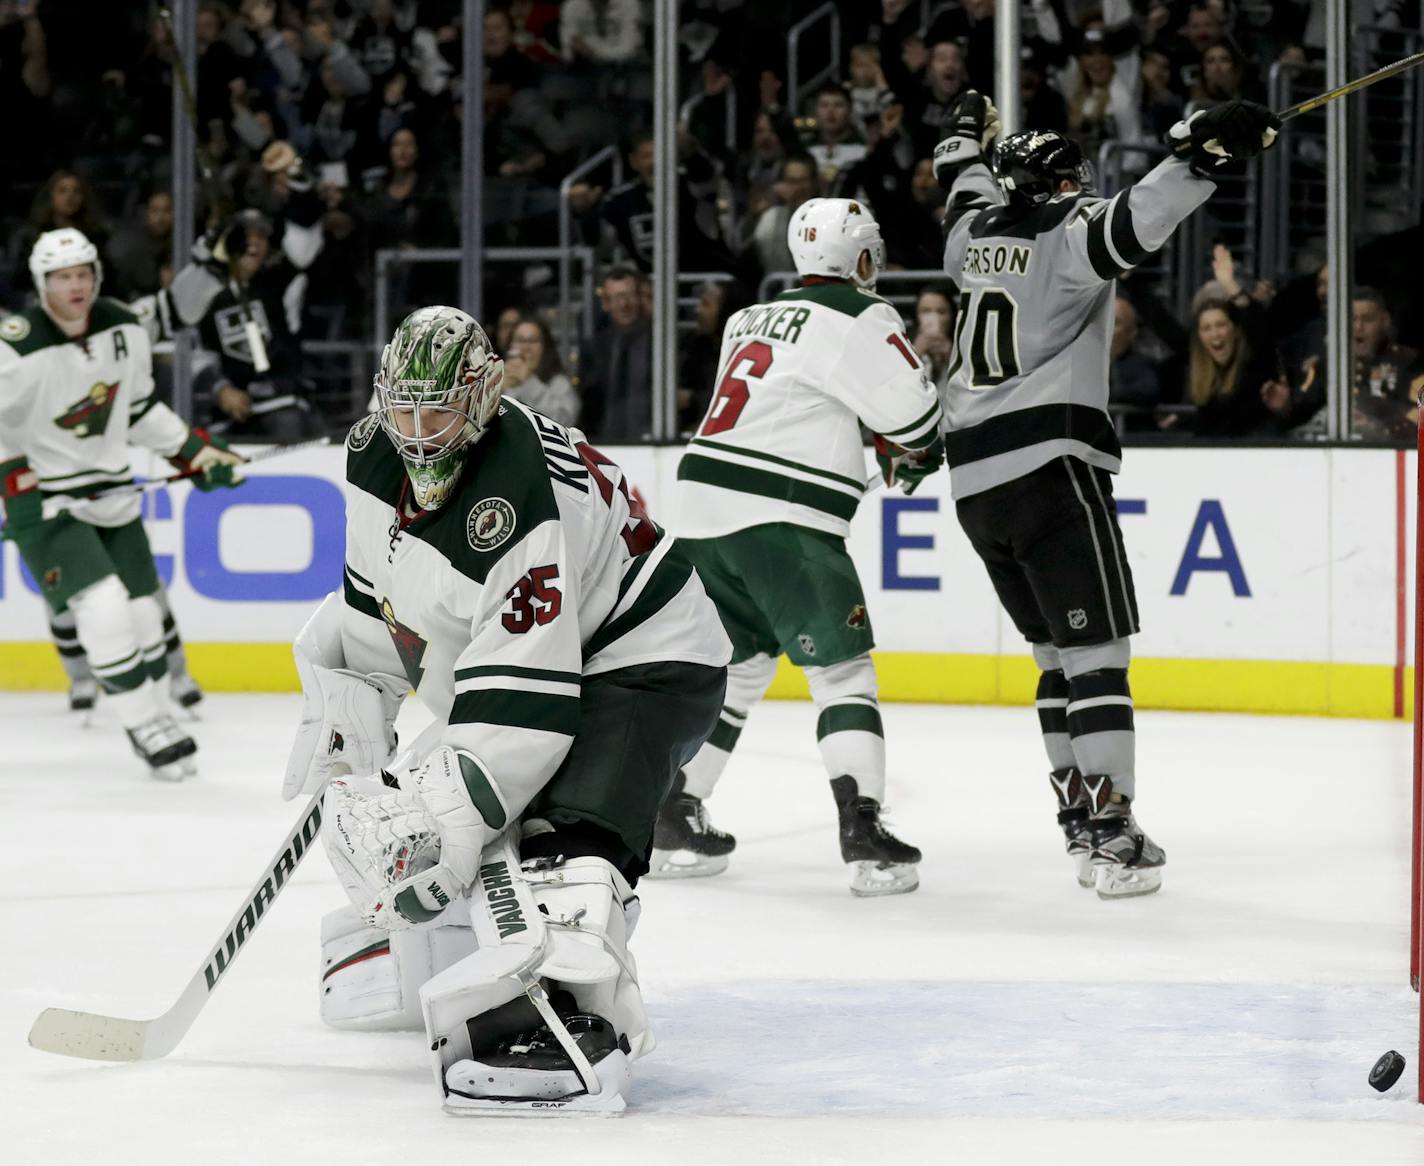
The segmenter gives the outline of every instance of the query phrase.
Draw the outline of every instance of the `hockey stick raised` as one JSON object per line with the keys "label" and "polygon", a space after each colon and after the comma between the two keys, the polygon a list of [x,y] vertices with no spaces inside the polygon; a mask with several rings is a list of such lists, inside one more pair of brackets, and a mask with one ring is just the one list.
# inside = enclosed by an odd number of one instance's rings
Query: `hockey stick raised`
{"label": "hockey stick raised", "polygon": [[1424,63],[1424,51],[1421,51],[1348,82],[1339,87],[1296,104],[1278,113],[1279,119],[1283,122],[1317,109],[1337,99],[1399,74]]}
{"label": "hockey stick raised", "polygon": [[[86,496],[84,500],[126,494],[143,494],[170,484],[200,476],[204,470],[190,470],[183,472],[138,483],[127,483],[107,488]],[[255,463],[297,452],[323,447],[332,443],[329,435],[318,438],[258,450],[244,457],[243,465]]]}
{"label": "hockey stick raised", "polygon": [[31,1047],[51,1053],[101,1061],[127,1062],[158,1059],[172,1051],[188,1032],[206,1002],[318,836],[322,820],[322,794],[316,794],[305,807],[300,819],[228,924],[217,943],[174,1004],[160,1016],[150,1020],[135,1020],[58,1008],[44,1009],[34,1023],[27,1038]]}

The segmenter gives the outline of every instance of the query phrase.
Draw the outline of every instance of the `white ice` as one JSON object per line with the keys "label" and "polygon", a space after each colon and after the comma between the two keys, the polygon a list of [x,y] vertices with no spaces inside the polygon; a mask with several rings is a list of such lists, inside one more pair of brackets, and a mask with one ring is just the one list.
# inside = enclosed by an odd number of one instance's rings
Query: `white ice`
{"label": "white ice", "polygon": [[[420,1036],[337,1034],[316,1020],[317,921],[342,895],[321,853],[314,854],[259,928],[179,1050],[158,1063],[107,1066],[43,1055],[24,1043],[33,1016],[50,1004],[142,1018],[170,1004],[297,814],[276,792],[298,704],[293,696],[209,696],[198,724],[202,776],[177,787],[148,781],[108,716],[81,730],[57,694],[0,694],[0,816],[9,849],[0,901],[0,1162],[20,1164],[233,1163],[668,1163],[1193,1163],[1424,1163],[1424,1118],[1414,1100],[1417,998],[1407,989],[1409,730],[1398,723],[1140,713],[1140,819],[1170,855],[1162,894],[1109,904],[1078,888],[1061,848],[1031,709],[887,706],[893,824],[927,853],[917,894],[863,901],[848,895],[809,705],[769,704],[756,711],[710,811],[741,840],[730,871],[717,879],[643,884],[645,909],[635,942],[660,1048],[637,1067],[629,1112],[620,1119],[457,1119],[442,1114]],[[1368,1068],[1389,1047],[1410,1058],[1404,1079],[1386,1096],[1367,1087]]]}

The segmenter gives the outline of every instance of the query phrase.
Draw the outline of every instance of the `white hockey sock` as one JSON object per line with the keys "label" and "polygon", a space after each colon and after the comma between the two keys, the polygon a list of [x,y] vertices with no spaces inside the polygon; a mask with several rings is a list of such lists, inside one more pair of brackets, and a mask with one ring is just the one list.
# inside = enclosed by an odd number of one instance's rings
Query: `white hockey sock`
{"label": "white hockey sock", "polygon": [[765,654],[760,654],[729,666],[725,702],[717,723],[708,739],[694,758],[683,767],[685,778],[685,792],[702,799],[709,797],[725,769],[751,709],[763,696],[775,673],[776,660]]}
{"label": "white hockey sock", "polygon": [[167,673],[165,640],[163,626],[163,611],[156,597],[150,595],[129,599],[129,607],[134,631],[149,679],[157,682],[166,680]]}
{"label": "white hockey sock", "polygon": [[817,725],[818,745],[828,773],[832,778],[849,775],[855,778],[859,794],[883,803],[885,782],[885,749],[882,720],[874,697],[846,697],[821,707]]}
{"label": "white hockey sock", "polygon": [[129,596],[116,575],[109,575],[70,598],[68,606],[74,615],[78,639],[87,654],[93,673],[108,696],[124,727],[132,728],[158,714],[159,708],[156,691],[150,679]]}

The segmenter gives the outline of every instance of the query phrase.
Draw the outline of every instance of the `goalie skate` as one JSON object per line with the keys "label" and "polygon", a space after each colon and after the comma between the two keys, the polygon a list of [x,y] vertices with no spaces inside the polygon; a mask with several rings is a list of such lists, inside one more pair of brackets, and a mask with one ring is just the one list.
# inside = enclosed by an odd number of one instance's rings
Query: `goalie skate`
{"label": "goalie skate", "polygon": [[196,765],[192,758],[197,749],[196,743],[180,729],[171,716],[161,714],[126,732],[135,752],[150,768],[150,776],[158,780],[177,781],[196,774]]}
{"label": "goalie skate", "polygon": [[919,849],[904,843],[890,833],[881,818],[881,807],[875,799],[860,795],[854,777],[843,776],[832,780],[831,785],[840,817],[840,847],[843,860],[851,867],[850,891],[858,897],[873,897],[911,892],[919,886],[917,866],[923,855]]}
{"label": "goalie skate", "polygon": [[[503,1039],[495,1051],[454,1063],[446,1072],[446,1111],[455,1114],[555,1115],[562,1113],[590,1113],[614,1116],[625,1108],[623,1093],[631,1077],[628,1039],[618,1037],[607,1020],[589,1013],[569,1013],[559,1017],[586,1064],[582,1069],[547,1025]],[[584,1073],[590,1073],[596,1092],[591,1092]]]}
{"label": "goalie skate", "polygon": [[1066,852],[1074,865],[1076,878],[1081,888],[1092,889],[1096,886],[1096,876],[1091,863],[1091,843],[1088,801],[1081,776],[1074,767],[1051,771],[1050,781],[1058,801],[1057,821],[1064,833]]}
{"label": "goalie skate", "polygon": [[711,825],[701,798],[684,793],[685,777],[679,772],[659,814],[654,830],[654,846],[650,859],[649,878],[678,878],[711,876],[726,870],[729,864],[728,856],[736,845],[735,837]]}
{"label": "goalie skate", "polygon": [[1082,779],[1088,798],[1091,817],[1088,822],[1092,847],[1090,859],[1099,898],[1107,900],[1152,894],[1161,888],[1165,853],[1136,823],[1128,799],[1112,792],[1111,778],[1100,776],[1086,776]]}

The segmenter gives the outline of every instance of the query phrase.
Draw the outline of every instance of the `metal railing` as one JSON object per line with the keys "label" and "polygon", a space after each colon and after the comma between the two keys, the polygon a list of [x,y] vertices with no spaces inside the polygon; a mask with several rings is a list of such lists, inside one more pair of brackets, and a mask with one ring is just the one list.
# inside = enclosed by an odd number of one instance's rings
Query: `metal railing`
{"label": "metal railing", "polygon": [[[579,263],[581,292],[577,305],[580,309],[578,325],[574,319],[575,301],[564,295],[564,285],[560,285],[559,320],[566,323],[566,335],[560,335],[561,350],[566,354],[572,351],[579,334],[591,332],[594,316],[594,257],[592,248],[580,245],[569,247],[514,247],[485,249],[483,256],[486,267],[503,263]],[[373,325],[371,350],[377,357],[392,333],[390,278],[395,269],[420,264],[459,264],[462,252],[457,248],[429,248],[425,249],[381,249],[376,252]]]}
{"label": "metal railing", "polygon": [[[788,33],[787,52],[787,108],[794,117],[799,112],[802,93],[819,85],[827,79],[838,76],[841,56],[841,32],[839,12],[836,3],[826,3],[792,26]],[[801,78],[801,39],[808,31],[819,23],[829,19],[830,59],[822,68],[803,82]]]}
{"label": "metal railing", "polygon": [[[573,186],[604,165],[610,165],[613,185],[623,181],[623,158],[615,146],[605,146],[569,172],[559,184],[559,246],[558,267],[560,318],[559,340],[564,351],[570,351],[575,335],[570,332],[570,318],[566,310],[571,302],[572,277],[570,259],[574,249],[572,214],[569,202],[569,194]],[[592,273],[586,270],[585,282],[590,284]],[[591,304],[591,292],[586,291]]]}

